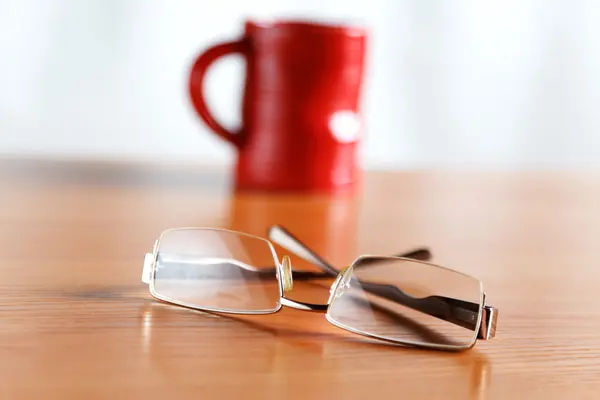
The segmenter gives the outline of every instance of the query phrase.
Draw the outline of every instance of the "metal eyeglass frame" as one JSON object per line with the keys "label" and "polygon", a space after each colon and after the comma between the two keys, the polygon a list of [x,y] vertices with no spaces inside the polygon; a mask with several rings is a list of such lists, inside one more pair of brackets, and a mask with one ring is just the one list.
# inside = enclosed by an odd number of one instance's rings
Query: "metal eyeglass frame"
{"label": "metal eyeglass frame", "polygon": [[[272,243],[261,237],[231,230],[215,228],[177,228],[172,230],[189,229],[207,229],[243,235],[263,240],[270,246],[276,264],[274,268],[255,268],[251,266],[243,266],[244,269],[266,276],[273,276],[274,269],[279,278],[280,296],[280,307],[267,313],[277,312],[284,306],[299,310],[326,313],[346,270],[357,264],[362,268],[379,259],[402,259],[426,263],[431,257],[430,250],[422,248],[392,256],[360,256],[348,267],[338,270],[283,227],[279,225],[273,225],[268,232],[269,239],[292,253],[319,268],[323,272],[301,271],[292,271],[289,256],[285,255],[280,263]],[[330,320],[334,325],[361,335],[385,341],[409,346],[445,350],[465,350],[473,347],[478,339],[487,340],[495,337],[498,314],[497,308],[485,304],[485,292],[483,292],[481,304],[440,296],[431,296],[424,298],[412,297],[393,285],[368,282],[361,280],[362,289],[374,295],[403,305],[415,310],[476,332],[475,338],[470,345],[466,346],[429,343],[412,343],[406,340],[395,340],[344,327]],[[285,294],[293,287],[292,279],[297,280],[308,280],[337,277],[330,289],[330,296],[327,304],[315,304],[289,299]],[[159,295],[154,290],[153,284],[160,238],[155,243],[152,253],[146,253],[142,274],[142,282],[150,285],[150,293],[156,299],[195,310],[237,314],[262,314],[266,312],[219,310],[188,304]]]}

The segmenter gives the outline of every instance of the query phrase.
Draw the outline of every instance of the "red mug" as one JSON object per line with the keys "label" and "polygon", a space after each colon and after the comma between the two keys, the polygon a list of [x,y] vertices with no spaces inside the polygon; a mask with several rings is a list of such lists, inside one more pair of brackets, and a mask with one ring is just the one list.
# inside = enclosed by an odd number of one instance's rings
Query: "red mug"
{"label": "red mug", "polygon": [[[197,58],[191,70],[189,90],[192,103],[201,118],[214,132],[234,145],[238,152],[236,171],[236,188],[241,189],[276,191],[328,192],[352,188],[359,177],[357,146],[363,130],[363,121],[359,111],[359,103],[363,77],[367,34],[363,28],[337,25],[328,25],[299,21],[253,22],[247,21],[243,37],[231,42],[221,43],[209,48]],[[246,58],[246,75],[242,106],[242,127],[236,132],[229,131],[216,121],[208,109],[203,93],[203,83],[207,69],[217,58],[237,52]]]}

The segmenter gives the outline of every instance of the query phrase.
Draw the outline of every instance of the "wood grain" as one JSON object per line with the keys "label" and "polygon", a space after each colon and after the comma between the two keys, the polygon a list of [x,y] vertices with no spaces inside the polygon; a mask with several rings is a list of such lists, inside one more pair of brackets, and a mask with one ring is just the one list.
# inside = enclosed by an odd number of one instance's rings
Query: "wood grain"
{"label": "wood grain", "polygon": [[[23,162],[13,160],[0,162],[0,399],[136,398],[301,398],[457,398],[461,399],[552,398],[596,399],[600,390],[600,277],[598,241],[600,234],[600,176],[572,173],[368,173],[357,197],[342,197],[245,194],[233,193],[227,173],[191,167]],[[362,253],[388,254],[423,245],[433,248],[435,261],[481,278],[490,303],[501,309],[497,338],[457,354],[394,347],[357,338],[329,324],[322,315],[286,310],[272,316],[232,317],[193,312],[153,301],[139,280],[143,256],[163,228],[191,225],[225,227],[262,235],[273,222],[284,225],[340,266]],[[327,291],[310,293],[311,300],[327,297]]]}

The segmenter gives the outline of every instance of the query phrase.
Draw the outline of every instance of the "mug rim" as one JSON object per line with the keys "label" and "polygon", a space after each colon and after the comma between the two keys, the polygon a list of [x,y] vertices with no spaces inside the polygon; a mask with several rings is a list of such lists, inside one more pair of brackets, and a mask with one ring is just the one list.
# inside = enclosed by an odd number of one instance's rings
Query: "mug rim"
{"label": "mug rim", "polygon": [[363,23],[350,22],[346,23],[342,22],[337,22],[333,19],[329,20],[321,20],[305,18],[280,18],[264,19],[250,18],[245,20],[246,31],[267,29],[302,30],[308,30],[313,32],[324,33],[346,34],[352,36],[367,36],[367,30]]}

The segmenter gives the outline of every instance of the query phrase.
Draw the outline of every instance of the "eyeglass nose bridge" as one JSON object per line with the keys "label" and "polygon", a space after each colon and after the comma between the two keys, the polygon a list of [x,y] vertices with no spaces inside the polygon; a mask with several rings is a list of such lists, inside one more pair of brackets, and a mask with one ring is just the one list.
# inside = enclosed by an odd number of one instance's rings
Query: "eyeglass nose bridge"
{"label": "eyeglass nose bridge", "polygon": [[284,255],[280,264],[282,276],[282,280],[283,294],[280,300],[281,301],[281,305],[299,310],[317,312],[323,313],[327,312],[329,302],[326,304],[314,304],[293,300],[285,297],[285,293],[290,292],[293,287],[293,277],[291,260],[289,256]]}
{"label": "eyeglass nose bridge", "polygon": [[[332,301],[337,297],[341,296],[344,292],[350,288],[349,283],[349,278],[348,269],[352,266],[349,266],[340,271],[334,282],[330,288],[330,295],[327,304],[316,304],[303,302],[290,299],[284,296],[281,297],[281,305],[299,310],[326,313]],[[282,269],[284,275],[289,272],[291,280],[291,262],[288,256],[284,256],[282,260]],[[286,291],[284,282],[284,292]]]}

